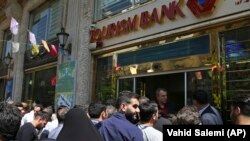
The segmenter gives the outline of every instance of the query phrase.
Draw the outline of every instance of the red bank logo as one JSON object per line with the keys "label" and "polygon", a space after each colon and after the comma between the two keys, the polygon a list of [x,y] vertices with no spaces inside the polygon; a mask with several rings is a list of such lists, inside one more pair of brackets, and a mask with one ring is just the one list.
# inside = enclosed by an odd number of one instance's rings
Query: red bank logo
{"label": "red bank logo", "polygon": [[199,16],[206,14],[210,12],[212,12],[213,9],[215,5],[216,0],[188,0],[187,5],[188,7],[194,15],[198,17]]}

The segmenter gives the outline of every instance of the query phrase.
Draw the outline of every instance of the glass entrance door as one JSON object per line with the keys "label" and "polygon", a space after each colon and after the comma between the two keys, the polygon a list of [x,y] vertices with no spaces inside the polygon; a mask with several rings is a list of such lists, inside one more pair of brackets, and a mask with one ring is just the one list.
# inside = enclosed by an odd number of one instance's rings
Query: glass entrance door
{"label": "glass entrance door", "polygon": [[211,94],[212,87],[211,86],[211,79],[210,70],[196,70],[194,71],[189,71],[167,74],[155,75],[138,77],[124,78],[118,79],[118,92],[125,90],[129,90],[134,92],[142,96],[146,96],[147,97],[151,100],[155,100],[155,92],[157,88],[163,88],[167,89],[168,93],[168,100],[172,101],[172,102],[176,103],[178,109],[182,108],[185,105],[190,105],[192,101],[191,102],[193,92],[196,90],[204,90]]}

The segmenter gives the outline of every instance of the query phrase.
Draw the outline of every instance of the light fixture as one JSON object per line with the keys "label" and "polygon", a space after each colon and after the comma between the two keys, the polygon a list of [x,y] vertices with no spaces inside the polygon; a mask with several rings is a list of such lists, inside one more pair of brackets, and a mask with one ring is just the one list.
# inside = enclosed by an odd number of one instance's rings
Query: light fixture
{"label": "light fixture", "polygon": [[71,46],[69,46],[65,47],[69,34],[65,32],[65,30],[62,26],[61,30],[62,31],[56,34],[59,41],[59,46],[64,50],[68,52],[68,54],[71,54]]}
{"label": "light fixture", "polygon": [[7,56],[4,57],[4,60],[6,65],[10,65],[13,58],[11,56],[9,52],[8,52]]}

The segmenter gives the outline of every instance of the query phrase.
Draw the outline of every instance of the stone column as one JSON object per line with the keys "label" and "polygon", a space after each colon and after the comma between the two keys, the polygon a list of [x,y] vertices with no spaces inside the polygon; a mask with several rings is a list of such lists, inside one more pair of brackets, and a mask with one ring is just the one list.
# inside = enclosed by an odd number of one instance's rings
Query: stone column
{"label": "stone column", "polygon": [[[16,101],[21,101],[23,89],[24,73],[24,69],[23,71],[24,65],[24,57],[26,49],[26,44],[20,44],[19,51],[13,55],[14,60],[13,85],[13,100]],[[19,32],[17,37],[19,42],[22,43],[26,43],[28,42],[27,37],[28,33],[27,31],[29,23],[30,11],[35,8],[47,0],[31,0],[33,1],[28,1],[21,12],[22,17],[19,18],[21,19],[19,22]]]}
{"label": "stone column", "polygon": [[91,74],[91,53],[89,49],[89,29],[92,22],[92,13],[94,1],[92,0],[70,0],[68,3],[67,13],[65,16],[67,17],[65,22],[66,28],[66,30],[70,35],[68,42],[68,43],[72,43],[72,60],[76,60],[77,61],[76,82],[76,104],[85,104],[90,102],[91,100],[91,88],[92,84],[91,79],[92,75]]}
{"label": "stone column", "polygon": [[[23,62],[21,62],[23,57],[20,57],[20,55],[22,47],[20,45],[19,51],[16,53],[12,53],[13,61],[12,59],[13,66],[12,68],[12,64],[9,65],[11,65],[8,69],[8,74],[7,79],[13,79],[12,95],[12,99],[15,101],[21,101],[21,95],[22,91],[19,91],[18,94],[15,90],[16,85],[16,80],[22,79],[23,74],[23,70],[22,65],[20,67],[20,63],[23,64]],[[17,35],[13,35],[12,41],[15,42],[19,42],[18,37],[22,34],[21,29],[20,23],[22,16],[22,14],[23,10],[21,6],[17,1],[18,0],[7,0],[5,10],[5,14],[7,18],[7,19],[11,20],[12,17],[16,19],[19,24],[19,31]],[[21,83],[21,88],[22,86],[22,81]],[[17,72],[18,72],[18,74],[14,73]],[[20,85],[19,81],[18,84],[19,85]],[[18,71],[19,70],[21,71]],[[19,76],[16,76],[17,75]]]}

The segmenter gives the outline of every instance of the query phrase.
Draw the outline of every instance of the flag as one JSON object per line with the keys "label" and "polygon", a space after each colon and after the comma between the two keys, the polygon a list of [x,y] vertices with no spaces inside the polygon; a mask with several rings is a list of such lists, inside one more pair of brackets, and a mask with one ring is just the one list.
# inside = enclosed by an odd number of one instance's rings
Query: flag
{"label": "flag", "polygon": [[50,48],[50,55],[54,57],[58,56],[58,52],[56,47],[54,47],[56,46],[52,44]]}
{"label": "flag", "polygon": [[42,40],[42,44],[43,44],[45,49],[49,52],[50,52],[50,50],[46,41],[44,40]]}
{"label": "flag", "polygon": [[33,45],[32,50],[31,48],[31,53],[34,57],[35,56],[39,54],[39,45]]}
{"label": "flag", "polygon": [[12,16],[11,21],[10,29],[12,33],[12,34],[16,35],[18,32],[18,23]]}
{"label": "flag", "polygon": [[12,53],[17,53],[19,50],[19,46],[20,44],[18,42],[14,43],[16,42],[12,42]]}
{"label": "flag", "polygon": [[51,80],[50,78],[51,84],[51,86],[56,86],[56,74],[55,76],[52,76]]}
{"label": "flag", "polygon": [[36,40],[35,35],[31,32],[29,30],[29,39],[32,45],[38,44],[36,42]]}

